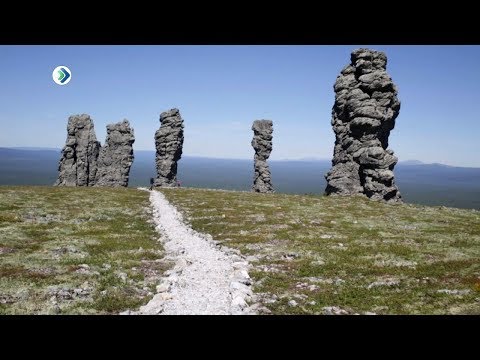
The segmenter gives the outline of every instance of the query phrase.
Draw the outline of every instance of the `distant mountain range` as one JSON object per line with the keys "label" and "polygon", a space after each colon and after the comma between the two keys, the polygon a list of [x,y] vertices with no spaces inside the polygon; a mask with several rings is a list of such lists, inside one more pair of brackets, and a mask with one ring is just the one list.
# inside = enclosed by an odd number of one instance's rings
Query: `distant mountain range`
{"label": "distant mountain range", "polygon": [[403,165],[420,165],[425,164],[421,161],[417,160],[408,160],[404,161],[399,161],[398,164]]}
{"label": "distant mountain range", "polygon": [[[395,168],[396,180],[405,201],[414,203],[480,209],[480,168],[454,167],[441,164],[425,164],[417,160],[400,161]],[[178,177],[183,186],[240,190],[249,190],[253,179],[253,160],[216,159],[192,156],[183,156],[179,163]],[[0,148],[0,185],[52,185],[56,180],[61,149],[24,148]],[[304,194],[323,194],[326,184],[324,176],[331,167],[331,161],[326,159],[304,159],[300,160],[284,160],[270,161],[273,182],[276,192]],[[147,186],[151,177],[155,176],[155,151],[136,150],[130,176],[130,186]]]}

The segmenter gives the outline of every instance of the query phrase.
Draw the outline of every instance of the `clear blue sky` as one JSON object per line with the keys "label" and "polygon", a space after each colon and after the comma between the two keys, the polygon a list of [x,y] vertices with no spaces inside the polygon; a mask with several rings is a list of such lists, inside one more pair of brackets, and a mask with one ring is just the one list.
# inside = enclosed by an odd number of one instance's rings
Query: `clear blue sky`
{"label": "clear blue sky", "polygon": [[[386,52],[388,59],[387,69],[398,87],[402,105],[397,124],[390,137],[390,146],[401,160],[415,159],[461,166],[480,166],[480,46],[361,46],[0,46],[0,147],[27,146],[61,148],[65,143],[67,118],[70,114],[87,113],[94,119],[97,137],[103,144],[108,123],[129,119],[135,130],[136,141],[133,148],[137,150],[154,150],[154,132],[159,128],[159,113],[178,106],[185,121],[184,154],[189,155],[234,158],[253,158],[250,142],[252,137],[251,125],[254,119],[270,119],[274,121],[274,146],[271,159],[332,158],[334,137],[330,122],[334,98],[333,85],[339,72],[349,62],[351,50],[360,47],[368,47]],[[57,65],[67,65],[73,73],[71,82],[65,86],[57,86],[50,75]]]}

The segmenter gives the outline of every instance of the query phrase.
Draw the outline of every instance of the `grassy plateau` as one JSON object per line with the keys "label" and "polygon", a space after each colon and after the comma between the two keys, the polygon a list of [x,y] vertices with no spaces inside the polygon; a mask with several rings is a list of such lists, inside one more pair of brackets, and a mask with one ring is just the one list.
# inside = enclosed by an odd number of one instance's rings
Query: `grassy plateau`
{"label": "grassy plateau", "polygon": [[151,220],[148,192],[132,189],[32,187],[16,186],[0,186],[0,314],[114,314],[126,309],[137,308],[148,301],[152,297],[159,278],[169,266],[162,259],[164,253]]}
{"label": "grassy plateau", "polygon": [[[450,208],[374,202],[362,197],[333,197],[274,194],[180,188],[160,190],[184,214],[184,218],[195,230],[210,234],[223,245],[240,251],[252,265],[250,273],[254,281],[253,288],[263,306],[263,314],[480,314],[480,211]],[[136,309],[151,299],[162,273],[173,265],[163,260],[164,252],[151,220],[151,211],[147,192],[134,189],[30,187],[24,186],[0,186],[0,314],[115,314],[127,309]]]}
{"label": "grassy plateau", "polygon": [[362,197],[329,197],[186,189],[166,189],[162,191],[170,201],[181,210],[194,229],[211,234],[214,239],[229,247],[239,249],[253,265],[250,274],[255,281],[253,290],[260,294],[261,302],[272,314],[366,314],[480,314],[480,211],[451,208],[379,203]]}

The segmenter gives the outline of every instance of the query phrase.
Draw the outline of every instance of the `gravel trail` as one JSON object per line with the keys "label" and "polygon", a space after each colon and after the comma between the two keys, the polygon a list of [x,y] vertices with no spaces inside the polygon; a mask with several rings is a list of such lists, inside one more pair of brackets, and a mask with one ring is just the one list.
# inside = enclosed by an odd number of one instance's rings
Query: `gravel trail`
{"label": "gravel trail", "polygon": [[168,315],[179,314],[254,314],[254,309],[248,306],[246,301],[252,299],[251,280],[248,274],[248,262],[240,256],[238,251],[224,247],[220,248],[210,236],[196,232],[184,223],[181,213],[169,203],[163,194],[154,190],[150,192],[150,200],[153,207],[153,215],[157,230],[162,234],[161,240],[167,253],[166,258],[175,261],[175,265],[173,269],[166,272],[167,276],[157,288],[157,293],[149,303],[144,306],[137,312],[129,312],[133,314],[164,314]]}

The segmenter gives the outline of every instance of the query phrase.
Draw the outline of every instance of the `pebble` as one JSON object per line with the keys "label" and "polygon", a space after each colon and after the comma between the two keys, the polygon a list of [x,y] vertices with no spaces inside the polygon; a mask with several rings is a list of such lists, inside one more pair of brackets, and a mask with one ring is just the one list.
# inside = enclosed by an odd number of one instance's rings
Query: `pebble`
{"label": "pebble", "polygon": [[367,286],[367,289],[370,289],[375,287],[384,286],[391,287],[399,285],[401,283],[397,280],[394,280],[390,279],[388,280],[376,281],[372,283]]}
{"label": "pebble", "polygon": [[156,288],[157,293],[160,293],[169,291],[170,285],[167,283],[163,283],[159,285]]}
{"label": "pebble", "polygon": [[169,300],[173,298],[173,295],[169,293],[159,293],[161,294],[157,294],[161,300],[166,301],[164,300]]}
{"label": "pebble", "polygon": [[470,291],[469,289],[460,290],[454,289],[456,290],[445,289],[441,289],[436,291],[439,293],[442,293],[450,295],[465,295],[471,292]]}
{"label": "pebble", "polygon": [[336,306],[332,306],[328,307],[323,307],[322,309],[325,315],[347,315],[348,313],[347,311]]}
{"label": "pebble", "polygon": [[288,303],[288,305],[292,307],[295,307],[299,304],[294,300],[290,300]]}
{"label": "pebble", "polygon": [[234,298],[232,302],[232,306],[237,306],[243,309],[244,308],[248,305],[247,304],[244,299],[240,296],[238,296]]}

